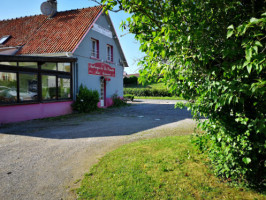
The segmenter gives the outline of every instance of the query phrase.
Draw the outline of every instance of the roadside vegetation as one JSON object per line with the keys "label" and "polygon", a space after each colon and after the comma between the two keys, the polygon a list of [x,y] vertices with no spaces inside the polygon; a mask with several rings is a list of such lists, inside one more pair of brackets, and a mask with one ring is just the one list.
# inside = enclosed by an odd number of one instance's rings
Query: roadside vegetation
{"label": "roadside vegetation", "polygon": [[[175,96],[168,90],[167,86],[163,83],[151,83],[143,85],[144,84],[139,84],[136,78],[136,80],[134,83],[133,81],[128,83],[124,79],[124,94],[127,95],[134,95],[134,98],[137,99],[167,99],[178,100],[183,99],[183,98]],[[135,80],[136,76],[135,78],[132,80]]]}
{"label": "roadside vegetation", "polygon": [[148,99],[163,100],[183,100],[183,98],[181,97],[171,96],[173,97],[159,97],[145,96],[137,96],[134,98],[139,99]]}
{"label": "roadside vegetation", "polygon": [[140,49],[147,54],[139,63],[143,68],[140,74],[139,82],[155,81],[163,74],[162,80],[173,93],[188,101],[178,104],[181,108],[185,106],[191,110],[195,118],[205,117],[209,119],[200,124],[205,133],[198,135],[196,144],[202,151],[207,153],[212,163],[214,173],[221,178],[233,180],[237,182],[244,182],[250,187],[260,190],[266,190],[266,96],[266,56],[265,51],[266,7],[265,0],[225,0],[221,1],[203,0],[196,1],[192,0],[182,0],[178,1],[168,0],[163,1],[143,0],[126,1],[120,0],[101,0],[107,10],[123,10],[130,13],[130,18],[123,22],[121,27],[134,34],[141,45]]}
{"label": "roadside vegetation", "polygon": [[168,137],[145,140],[125,145],[110,153],[103,157],[100,162],[91,168],[90,172],[86,174],[82,182],[81,186],[77,191],[78,199],[259,199],[265,199],[266,197],[253,191],[240,187],[233,187],[228,185],[229,180],[225,181],[215,177],[208,166],[209,161],[205,155],[199,153],[190,141],[190,136],[172,136]]}

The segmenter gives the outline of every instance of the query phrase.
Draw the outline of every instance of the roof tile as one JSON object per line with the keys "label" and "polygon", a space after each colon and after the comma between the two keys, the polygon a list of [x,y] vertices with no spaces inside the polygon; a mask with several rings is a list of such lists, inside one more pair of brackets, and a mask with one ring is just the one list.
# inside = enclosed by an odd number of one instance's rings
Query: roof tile
{"label": "roof tile", "polygon": [[88,29],[92,24],[102,10],[102,6],[95,6],[97,7],[92,7],[81,9],[59,12],[52,18],[47,18],[47,16],[41,15],[20,18],[8,20],[0,21],[0,37],[7,35],[11,35],[11,37],[4,45],[5,47],[12,46],[23,46],[18,54],[41,54],[48,53],[69,52],[73,51]]}

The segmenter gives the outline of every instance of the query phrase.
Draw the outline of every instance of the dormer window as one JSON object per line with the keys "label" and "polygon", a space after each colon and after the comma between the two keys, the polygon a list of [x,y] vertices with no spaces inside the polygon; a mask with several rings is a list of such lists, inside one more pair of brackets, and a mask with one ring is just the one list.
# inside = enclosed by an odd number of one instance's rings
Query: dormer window
{"label": "dormer window", "polygon": [[10,35],[7,35],[0,38],[0,43],[1,45],[5,43],[10,37]]}
{"label": "dormer window", "polygon": [[92,49],[91,56],[92,58],[96,58],[99,59],[99,40],[98,40],[91,38],[92,44]]}

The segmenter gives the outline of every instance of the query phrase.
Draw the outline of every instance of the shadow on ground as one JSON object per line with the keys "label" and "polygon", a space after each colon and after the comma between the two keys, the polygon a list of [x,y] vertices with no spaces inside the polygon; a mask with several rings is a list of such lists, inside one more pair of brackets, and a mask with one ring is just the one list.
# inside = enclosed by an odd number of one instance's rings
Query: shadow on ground
{"label": "shadow on ground", "polygon": [[185,109],[174,108],[174,104],[163,104],[151,103],[147,104],[143,103],[138,103],[125,107],[108,109],[102,112],[98,112],[90,114],[76,114],[61,118],[54,118],[39,120],[35,120],[19,123],[10,124],[0,127],[0,133],[5,134],[9,134],[36,137],[55,139],[72,139],[96,137],[117,136],[128,135],[153,128],[170,123],[176,122],[185,119],[192,118],[190,112]]}

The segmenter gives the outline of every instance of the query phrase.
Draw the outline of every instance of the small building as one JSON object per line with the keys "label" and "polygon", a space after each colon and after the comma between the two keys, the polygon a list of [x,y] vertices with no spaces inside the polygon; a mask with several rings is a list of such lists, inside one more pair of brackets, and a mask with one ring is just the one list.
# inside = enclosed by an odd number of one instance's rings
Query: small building
{"label": "small building", "polygon": [[[0,21],[0,124],[47,117],[51,117],[70,113],[72,112],[71,105],[78,91],[79,86],[82,84],[86,86],[90,89],[97,90],[100,95],[99,106],[104,107],[109,107],[112,103],[111,97],[115,94],[122,98],[123,94],[123,79],[124,67],[128,67],[128,65],[109,15],[103,12],[103,6],[97,6],[61,12],[55,12],[51,15],[39,15]],[[46,3],[52,4],[57,2],[49,0]]]}

